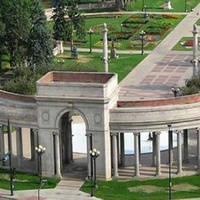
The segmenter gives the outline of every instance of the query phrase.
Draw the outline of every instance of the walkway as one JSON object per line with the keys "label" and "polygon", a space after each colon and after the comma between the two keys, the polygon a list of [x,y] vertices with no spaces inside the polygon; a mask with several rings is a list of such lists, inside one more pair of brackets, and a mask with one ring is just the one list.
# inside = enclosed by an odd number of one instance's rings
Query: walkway
{"label": "walkway", "polygon": [[135,100],[160,98],[173,97],[173,93],[171,91],[171,87],[176,86],[185,86],[185,79],[191,78],[192,74],[192,66],[190,62],[192,57],[192,51],[186,52],[176,52],[170,51],[178,42],[182,37],[192,37],[193,26],[199,18],[197,14],[200,10],[200,2],[197,7],[185,17],[173,31],[156,47],[154,51],[150,52],[148,56],[130,73],[127,76],[120,84],[121,88],[120,93],[120,100]]}

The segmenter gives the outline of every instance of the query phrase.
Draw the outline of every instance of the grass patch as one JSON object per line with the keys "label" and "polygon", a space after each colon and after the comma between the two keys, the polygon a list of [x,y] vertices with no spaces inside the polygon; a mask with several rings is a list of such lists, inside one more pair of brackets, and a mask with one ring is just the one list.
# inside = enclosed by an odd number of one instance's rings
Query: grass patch
{"label": "grass patch", "polygon": [[[129,1],[128,5],[127,6],[127,10],[130,11],[141,11],[144,3],[144,6],[145,4],[147,9],[146,10],[148,14],[148,11],[163,12],[185,12],[185,0],[173,1],[171,1],[171,5],[172,9],[164,9],[163,7],[165,3],[165,1],[157,0],[138,0],[136,1]],[[186,8],[189,13],[199,2],[199,0],[187,0],[186,3],[187,3]]]}
{"label": "grass patch", "polygon": [[[166,179],[162,179],[140,180],[135,180],[123,182],[117,181],[116,180],[110,181],[98,181],[98,189],[94,190],[95,196],[101,198],[105,200],[131,200],[135,199],[140,200],[153,200],[168,199],[169,195],[169,181],[166,177]],[[191,176],[187,176],[172,179],[172,199],[191,198],[195,198],[200,197],[200,185],[199,178],[200,180],[200,175],[195,175]],[[81,190],[85,192],[90,193],[90,181],[86,181],[82,187]]]}
{"label": "grass patch", "polygon": [[[177,51],[193,51],[193,47],[192,46],[190,47],[185,46],[182,44],[186,41],[191,41],[194,39],[191,37],[183,37],[183,39],[182,37],[180,41],[179,39],[179,41],[172,49],[172,50]],[[199,45],[199,49],[200,51],[200,47]]]}
{"label": "grass patch", "polygon": [[[27,173],[17,172],[15,176],[14,185],[14,190],[23,190],[38,189],[39,187],[39,177],[35,174],[31,174]],[[10,179],[9,170],[4,169],[0,169],[0,188],[9,190],[10,188]],[[54,178],[43,177],[43,179],[47,180],[47,182],[44,186],[43,188],[55,188],[55,187],[58,183],[61,180]]]}
{"label": "grass patch", "polygon": [[[82,71],[99,72],[103,72],[104,70],[104,66],[103,62],[101,58],[102,57],[102,53],[91,53],[93,54],[83,52],[79,52],[79,57],[78,59],[74,59],[70,58],[70,56],[69,52],[68,52],[58,56],[54,59],[54,66],[58,65],[61,67],[62,65],[63,70],[70,71]],[[127,74],[140,63],[146,56],[147,55],[129,54],[119,54],[118,57],[119,58],[111,59],[108,62],[109,72],[112,72],[118,74],[118,80],[119,82],[125,78]]]}

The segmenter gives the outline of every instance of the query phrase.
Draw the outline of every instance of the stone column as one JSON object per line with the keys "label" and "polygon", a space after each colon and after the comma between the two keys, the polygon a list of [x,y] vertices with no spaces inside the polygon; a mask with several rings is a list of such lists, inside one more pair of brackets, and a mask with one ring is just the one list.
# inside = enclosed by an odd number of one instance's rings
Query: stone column
{"label": "stone column", "polygon": [[188,129],[184,129],[183,132],[183,153],[184,153],[183,157],[183,161],[184,163],[188,163],[189,162],[188,155]]}
{"label": "stone column", "polygon": [[31,152],[31,160],[33,160],[34,162],[35,158],[35,153],[36,155],[35,147],[37,146],[35,142],[35,138],[37,133],[36,134],[37,130],[35,129],[30,129],[30,138]]}
{"label": "stone column", "polygon": [[140,175],[139,168],[139,147],[138,142],[139,138],[138,140],[139,134],[140,133],[134,133],[134,152],[135,166],[135,174],[134,174],[136,177]]}
{"label": "stone column", "polygon": [[125,166],[125,152],[124,139],[124,133],[120,133],[120,142],[121,156],[121,165],[124,166]]}
{"label": "stone column", "polygon": [[199,63],[198,58],[198,34],[197,27],[194,23],[193,28],[193,32],[192,30],[193,36],[193,61],[192,59],[193,66],[193,76],[197,76],[199,71],[198,66],[198,61]]}
{"label": "stone column", "polygon": [[91,166],[92,160],[90,154],[90,150],[92,150],[92,134],[90,133],[86,133],[86,137],[87,147],[87,162],[88,176],[89,180],[91,177]]}
{"label": "stone column", "polygon": [[179,131],[177,131],[177,174],[181,174],[182,172],[182,149],[181,146],[182,148],[181,141],[181,132]]}
{"label": "stone column", "polygon": [[[3,126],[4,125],[0,124],[0,149],[1,155],[4,155],[5,153],[5,143],[4,139]],[[0,162],[0,166],[2,166],[2,162]]]}
{"label": "stone column", "polygon": [[200,170],[200,133],[199,128],[195,129],[197,130],[197,171],[199,174]]}
{"label": "stone column", "polygon": [[22,128],[20,127],[16,127],[16,144],[17,160],[17,165],[20,169],[21,168],[23,155],[23,149],[22,134]]}
{"label": "stone column", "polygon": [[155,132],[153,132],[152,145],[153,149],[152,147],[152,165],[153,167],[156,166],[156,149],[157,151],[156,147],[157,143],[156,144],[157,140],[156,141],[157,137],[156,139],[157,136]]}
{"label": "stone column", "polygon": [[114,177],[118,177],[118,160],[117,145],[117,133],[112,133],[112,142],[113,140],[112,145],[112,150],[113,156],[112,154],[113,160],[112,158],[113,162],[113,175]]}
{"label": "stone column", "polygon": [[61,178],[61,169],[60,154],[60,133],[58,132],[53,132],[53,134],[55,138],[55,148],[54,146],[55,150],[55,158],[54,156],[56,171],[55,169],[56,175],[57,177]]}
{"label": "stone column", "polygon": [[156,135],[155,141],[156,139],[156,149],[155,147],[156,155],[156,176],[160,176],[161,174],[161,161],[160,146],[160,132],[153,133]]}
{"label": "stone column", "polygon": [[34,144],[35,148],[34,146],[35,158],[35,171],[37,174],[39,169],[38,168],[38,155],[35,150],[36,145],[38,148],[39,144],[38,130],[36,129],[33,130],[34,134]]}
{"label": "stone column", "polygon": [[108,31],[106,23],[104,23],[103,26],[103,56],[104,70],[107,74],[108,71],[108,50],[107,37],[107,33]]}

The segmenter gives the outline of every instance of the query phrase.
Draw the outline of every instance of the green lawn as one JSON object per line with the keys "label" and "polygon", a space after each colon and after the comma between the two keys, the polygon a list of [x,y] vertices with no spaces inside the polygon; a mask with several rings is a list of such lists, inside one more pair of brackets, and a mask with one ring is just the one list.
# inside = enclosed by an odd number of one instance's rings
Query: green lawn
{"label": "green lawn", "polygon": [[[14,190],[21,190],[38,189],[39,187],[39,178],[37,175],[33,174],[24,173],[20,172],[17,172],[15,176],[14,183]],[[10,188],[10,177],[9,172],[8,170],[0,169],[0,188],[9,190]],[[51,178],[43,177],[43,179],[47,180],[47,182],[44,186],[43,188],[53,188],[57,185],[60,180],[55,178]]]}
{"label": "green lawn", "polygon": [[185,12],[185,1],[186,3],[186,9],[189,11],[196,6],[199,2],[199,0],[171,0],[171,3],[172,9],[163,9],[163,5],[165,4],[165,0],[135,0],[133,1],[129,1],[127,8],[128,11],[135,11],[142,10],[143,4],[146,5],[147,9],[147,13],[148,11],[165,12]]}
{"label": "green lawn", "polygon": [[[101,198],[104,200],[161,200],[165,200],[169,198],[169,179],[168,178],[164,179],[160,179],[142,180],[120,181],[115,180],[111,181],[98,181],[98,189],[95,189],[94,196]],[[200,175],[194,175],[192,176],[188,176],[177,178],[172,178],[172,199],[189,198],[195,198],[200,197]],[[82,187],[81,190],[85,192],[90,193],[91,189],[90,181],[86,181]],[[186,189],[191,188],[188,190]]]}
{"label": "green lawn", "polygon": [[[179,51],[193,51],[193,47],[191,47],[193,46],[189,47],[183,45],[185,41],[191,41],[194,39],[191,37],[185,37],[181,38],[181,39],[172,49],[172,50]],[[199,45],[199,49],[200,51],[200,47]]]}
{"label": "green lawn", "polygon": [[[87,53],[79,52],[79,59],[71,59],[70,56],[69,52],[65,52],[65,54],[61,55],[60,55],[54,59],[54,63],[52,64],[56,67],[57,66],[62,66],[62,68],[69,71],[73,70],[74,71],[89,71],[100,72],[104,71],[104,65],[102,60],[101,59],[102,53],[91,53],[93,54]],[[109,72],[112,72],[118,74],[118,78],[119,82],[124,79],[126,75],[131,72],[133,68],[137,66],[146,56],[147,55],[135,54],[120,54],[119,53],[118,58],[112,59],[109,60],[108,64],[109,68]]]}

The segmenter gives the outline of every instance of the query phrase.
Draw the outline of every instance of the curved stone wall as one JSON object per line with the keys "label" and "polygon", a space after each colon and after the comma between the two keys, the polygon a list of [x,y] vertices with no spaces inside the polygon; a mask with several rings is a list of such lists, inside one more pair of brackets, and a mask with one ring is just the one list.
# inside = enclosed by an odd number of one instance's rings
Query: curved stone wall
{"label": "curved stone wall", "polygon": [[193,128],[200,126],[200,94],[182,97],[167,99],[163,99],[147,101],[118,101],[118,108],[110,110],[110,124],[111,132],[118,132],[122,131],[122,132],[152,131],[159,131],[168,129],[167,125],[170,124],[172,125],[172,129],[176,130],[180,129]]}
{"label": "curved stone wall", "polygon": [[20,127],[37,128],[37,105],[36,101],[33,96],[27,96],[15,94],[7,92],[0,90],[0,123],[3,124],[7,124],[7,120],[9,119],[12,126]]}

